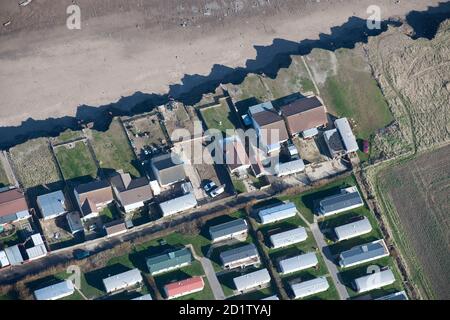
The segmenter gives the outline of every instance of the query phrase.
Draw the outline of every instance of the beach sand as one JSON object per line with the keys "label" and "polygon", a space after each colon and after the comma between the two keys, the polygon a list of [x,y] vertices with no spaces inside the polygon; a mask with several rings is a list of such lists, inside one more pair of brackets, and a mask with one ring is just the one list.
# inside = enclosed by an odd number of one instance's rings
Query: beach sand
{"label": "beach sand", "polygon": [[[0,26],[0,126],[16,126],[28,118],[42,119],[76,115],[79,105],[97,106],[106,105],[138,92],[149,93],[167,93],[170,85],[181,84],[184,75],[208,75],[214,65],[223,65],[232,68],[245,66],[247,59],[254,59],[256,54],[255,46],[268,46],[277,38],[295,41],[306,39],[317,39],[321,33],[330,33],[330,28],[344,23],[352,16],[368,18],[367,8],[374,0],[317,1],[295,0],[195,0],[173,1],[115,0],[83,0],[73,1],[81,8],[81,30],[69,30],[66,26],[66,8],[73,2],[66,0],[34,0],[25,7],[19,7],[16,0],[5,0],[0,3],[0,23],[12,20],[8,26]],[[412,10],[426,10],[428,6],[436,6],[440,1],[404,1],[382,0],[375,2],[381,7],[382,19],[395,16],[403,16]],[[196,77],[189,77],[194,83]]]}

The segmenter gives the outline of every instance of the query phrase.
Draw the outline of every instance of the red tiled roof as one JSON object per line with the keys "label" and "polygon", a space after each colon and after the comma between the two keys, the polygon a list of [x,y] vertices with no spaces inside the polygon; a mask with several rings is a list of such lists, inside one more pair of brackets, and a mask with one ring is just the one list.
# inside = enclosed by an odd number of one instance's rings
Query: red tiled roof
{"label": "red tiled roof", "polygon": [[188,292],[196,290],[203,289],[204,285],[204,282],[202,276],[199,276],[190,278],[177,282],[176,282],[165,285],[165,290],[169,298],[170,297],[171,297],[179,295]]}
{"label": "red tiled roof", "polygon": [[20,189],[13,189],[0,193],[0,216],[5,216],[29,209],[23,193]]}
{"label": "red tiled roof", "polygon": [[287,120],[289,130],[292,135],[294,135],[300,132],[310,129],[319,127],[327,124],[327,117],[325,108],[317,97],[313,97],[309,98],[305,98],[294,101],[294,102],[284,106],[280,108]]}

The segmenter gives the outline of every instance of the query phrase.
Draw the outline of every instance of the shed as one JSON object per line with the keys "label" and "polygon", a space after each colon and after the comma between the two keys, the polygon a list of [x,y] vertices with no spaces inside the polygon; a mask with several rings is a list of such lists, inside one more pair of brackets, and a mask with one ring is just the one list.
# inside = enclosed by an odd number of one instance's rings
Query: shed
{"label": "shed", "polygon": [[63,298],[70,295],[74,293],[74,286],[71,280],[66,280],[34,291],[34,295],[37,300],[55,300]]}
{"label": "shed", "polygon": [[276,205],[259,210],[258,215],[262,224],[267,224],[275,222],[293,217],[297,215],[297,209],[294,203],[288,202],[282,204]]}
{"label": "shed", "polygon": [[191,251],[187,248],[183,248],[181,249],[168,252],[152,257],[147,258],[146,261],[147,266],[151,274],[154,275],[159,274],[164,272],[182,267],[188,265],[192,262],[192,255]]}
{"label": "shed", "polygon": [[84,230],[81,218],[79,213],[77,212],[69,212],[66,216],[66,217],[71,233],[74,234],[78,232],[80,232]]}
{"label": "shed", "polygon": [[136,268],[125,272],[103,279],[103,283],[107,293],[110,293],[128,288],[129,287],[134,286],[143,282],[143,277],[142,279],[141,272]]}
{"label": "shed", "polygon": [[359,148],[355,137],[352,131],[349,123],[347,119],[348,118],[341,118],[334,121],[336,127],[339,132],[347,152],[355,152],[359,150]]}
{"label": "shed", "polygon": [[342,268],[355,266],[363,263],[375,260],[388,256],[389,252],[383,239],[381,239],[372,242],[356,246],[346,251],[342,252],[339,256],[339,264]]}
{"label": "shed", "polygon": [[159,205],[162,212],[162,216],[165,217],[191,209],[197,206],[197,201],[195,197],[192,193],[188,193],[184,195],[161,203]]}
{"label": "shed", "polygon": [[43,195],[37,196],[37,203],[41,213],[44,220],[51,219],[55,218],[67,212],[67,209],[65,197],[62,191],[60,190],[54,192]]}
{"label": "shed", "polygon": [[11,265],[19,265],[23,263],[23,258],[19,248],[18,245],[13,245],[15,246],[8,247],[4,249],[6,255]]}
{"label": "shed", "polygon": [[259,255],[256,246],[252,243],[245,245],[225,251],[220,253],[220,259],[222,263],[225,268],[232,269],[238,267],[243,267],[251,265],[258,264],[260,261]]}
{"label": "shed", "polygon": [[234,278],[233,280],[236,290],[241,291],[247,291],[254,288],[261,286],[270,282],[271,280],[269,273],[267,269],[262,269],[257,271],[256,271]]}
{"label": "shed", "polygon": [[358,278],[354,280],[356,292],[360,293],[367,292],[373,290],[389,285],[395,282],[395,278],[393,272],[389,269],[387,269],[382,271],[373,273],[369,275]]}
{"label": "shed", "polygon": [[35,260],[43,257],[47,255],[47,250],[45,246],[45,244],[40,244],[27,249],[26,250],[27,255],[29,260]]}
{"label": "shed", "polygon": [[372,231],[372,227],[368,218],[367,217],[363,217],[363,218],[357,221],[342,225],[335,228],[334,231],[336,235],[338,241],[341,241],[353,238],[368,233]]}
{"label": "shed", "polygon": [[294,294],[295,299],[302,298],[328,290],[329,286],[328,280],[324,277],[319,277],[311,280],[293,284],[291,284],[291,289]]}
{"label": "shed", "polygon": [[314,267],[318,264],[318,260],[316,254],[313,252],[303,254],[299,255],[285,259],[279,261],[279,267],[280,273],[284,275]]}
{"label": "shed", "polygon": [[360,207],[364,205],[363,201],[360,195],[356,186],[352,187],[349,187],[341,190],[339,194],[334,195],[327,197],[323,199],[319,202],[319,207],[318,214],[324,216],[328,216],[346,211]]}
{"label": "shed", "polygon": [[341,139],[340,135],[337,129],[332,129],[324,132],[323,136],[329,151],[332,158],[336,158],[342,156],[346,154],[346,151]]}
{"label": "shed", "polygon": [[270,236],[270,240],[273,248],[280,248],[292,245],[306,240],[307,238],[307,233],[304,227],[299,227],[294,229],[275,234]]}
{"label": "shed", "polygon": [[2,268],[10,265],[9,261],[4,250],[1,250],[0,253],[0,267]]}
{"label": "shed", "polygon": [[281,163],[279,162],[275,164],[275,172],[276,176],[280,177],[297,173],[302,172],[305,170],[305,165],[303,160],[301,159]]}
{"label": "shed", "polygon": [[112,221],[104,224],[104,228],[106,233],[106,236],[109,237],[120,234],[124,233],[128,230],[127,229],[126,225],[123,219],[119,219],[119,220]]}
{"label": "shed", "polygon": [[246,220],[242,219],[236,219],[234,220],[210,227],[209,232],[211,238],[213,242],[216,242],[234,238],[241,236],[246,235],[248,230],[248,225]]}

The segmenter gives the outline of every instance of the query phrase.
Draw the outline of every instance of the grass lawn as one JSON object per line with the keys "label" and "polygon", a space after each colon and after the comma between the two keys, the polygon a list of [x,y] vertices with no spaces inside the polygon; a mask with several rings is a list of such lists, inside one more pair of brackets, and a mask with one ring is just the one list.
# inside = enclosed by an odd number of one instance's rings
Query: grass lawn
{"label": "grass lawn", "polygon": [[10,183],[5,171],[1,162],[0,163],[0,188],[3,187],[8,186]]}
{"label": "grass lawn", "polygon": [[121,216],[121,214],[117,207],[113,204],[110,204],[100,212],[101,217],[103,222],[105,223],[113,221],[119,219]]}
{"label": "grass lawn", "polygon": [[221,100],[220,105],[213,107],[205,108],[200,111],[203,119],[208,129],[216,129],[222,131],[224,135],[227,130],[234,130],[239,127],[239,119],[237,119],[236,115],[229,107],[225,100]]}
{"label": "grass lawn", "polygon": [[236,192],[236,193],[240,194],[242,193],[246,193],[247,191],[247,190],[243,182],[240,180],[232,178],[231,180],[234,188]]}
{"label": "grass lawn", "polygon": [[140,173],[133,164],[136,164],[135,156],[128,140],[128,138],[121,124],[118,119],[114,119],[111,123],[109,128],[107,131],[103,132],[92,130],[90,132],[92,136],[92,145],[96,156],[100,164],[100,167],[105,171],[122,169],[134,176],[139,177]]}
{"label": "grass lawn", "polygon": [[330,112],[341,117],[347,117],[357,121],[354,130],[358,138],[366,139],[377,130],[386,126],[393,121],[393,117],[390,111],[387,103],[380,89],[372,76],[370,69],[365,61],[363,51],[360,46],[352,50],[346,49],[340,49],[335,52],[333,59],[331,59],[332,54],[319,49],[313,51],[307,58],[321,64],[331,64],[332,68],[327,68],[330,70],[334,68],[337,72],[328,75],[324,84],[320,85],[321,94]]}
{"label": "grass lawn", "polygon": [[75,143],[73,148],[68,148],[67,145],[60,146],[55,148],[55,154],[61,168],[63,175],[66,180],[82,177],[86,177],[86,176],[94,178],[97,176],[97,167],[88,148],[83,141]]}

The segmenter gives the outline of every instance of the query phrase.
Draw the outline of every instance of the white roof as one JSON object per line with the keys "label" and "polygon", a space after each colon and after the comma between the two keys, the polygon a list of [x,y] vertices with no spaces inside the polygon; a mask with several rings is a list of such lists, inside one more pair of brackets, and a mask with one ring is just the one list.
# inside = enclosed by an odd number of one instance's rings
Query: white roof
{"label": "white roof", "polygon": [[265,111],[269,110],[273,110],[274,108],[270,100],[269,102],[266,102],[249,107],[249,111],[252,115]]}
{"label": "white roof", "polygon": [[123,289],[136,284],[143,281],[140,271],[136,268],[131,270],[103,279],[103,281],[105,288],[108,293],[111,292]]}
{"label": "white roof", "polygon": [[26,252],[30,260],[31,260],[43,257],[47,254],[47,250],[44,244],[42,244],[26,249]]}
{"label": "white roof", "polygon": [[325,291],[329,288],[329,284],[326,278],[324,277],[321,277],[299,283],[291,284],[291,288],[294,294],[296,299],[301,298],[318,293]]}
{"label": "white roof", "polygon": [[314,252],[310,252],[303,254],[299,255],[279,261],[280,271],[284,274],[292,273],[312,267],[316,266],[318,264],[318,260]]}
{"label": "white roof", "polygon": [[339,132],[341,136],[344,143],[345,149],[346,147],[347,152],[356,152],[359,148],[355,137],[352,131],[348,121],[347,118],[341,118],[334,121],[335,125]]}
{"label": "white roof", "polygon": [[355,283],[358,294],[359,293],[365,292],[380,288],[384,286],[389,285],[395,282],[395,278],[393,272],[389,269],[388,269],[355,279]]}
{"label": "white roof", "polygon": [[295,216],[297,213],[297,209],[294,203],[289,202],[266,208],[260,210],[258,214],[260,218],[262,224],[266,224],[285,219]]}
{"label": "white roof", "polygon": [[130,300],[153,300],[151,295],[150,294],[146,294],[132,299]]}
{"label": "white roof", "polygon": [[10,264],[8,259],[4,250],[0,251],[0,267],[5,267],[9,265]]}
{"label": "white roof", "polygon": [[9,261],[11,265],[18,265],[22,263],[23,262],[23,258],[19,248],[18,245],[13,245],[15,246],[8,247],[4,249],[4,250]]}
{"label": "white roof", "polygon": [[237,290],[239,291],[243,291],[249,289],[268,283],[271,279],[269,273],[266,269],[263,269],[253,272],[234,278],[233,281]]}
{"label": "white roof", "polygon": [[31,239],[32,239],[34,245],[36,246],[40,245],[44,243],[42,238],[41,234],[38,233],[36,234],[31,235]]}
{"label": "white roof", "polygon": [[178,213],[193,208],[197,205],[197,201],[195,197],[191,192],[180,197],[163,202],[159,204],[160,207],[164,216],[166,216]]}
{"label": "white roof", "polygon": [[360,235],[365,234],[371,232],[372,228],[371,224],[367,217],[364,217],[363,219],[350,223],[336,227],[334,230],[338,240],[340,241],[356,237]]}
{"label": "white roof", "polygon": [[286,175],[293,174],[304,171],[305,167],[304,163],[302,159],[297,159],[299,160],[295,160],[283,163],[277,163],[275,166],[275,171],[276,175],[280,177]]}
{"label": "white roof", "polygon": [[35,298],[38,300],[54,300],[62,298],[66,296],[68,296],[74,293],[74,287],[73,283],[69,280],[65,280],[56,284],[34,291]]}
{"label": "white roof", "polygon": [[279,300],[279,299],[277,295],[273,295],[262,299],[260,300]]}
{"label": "white roof", "polygon": [[304,227],[299,227],[294,229],[275,234],[270,236],[270,240],[274,248],[278,248],[288,246],[297,243],[301,242],[307,239],[307,233]]}
{"label": "white roof", "polygon": [[319,132],[317,128],[310,128],[312,129],[308,129],[302,132],[302,134],[305,139],[308,138],[312,137],[318,134]]}

